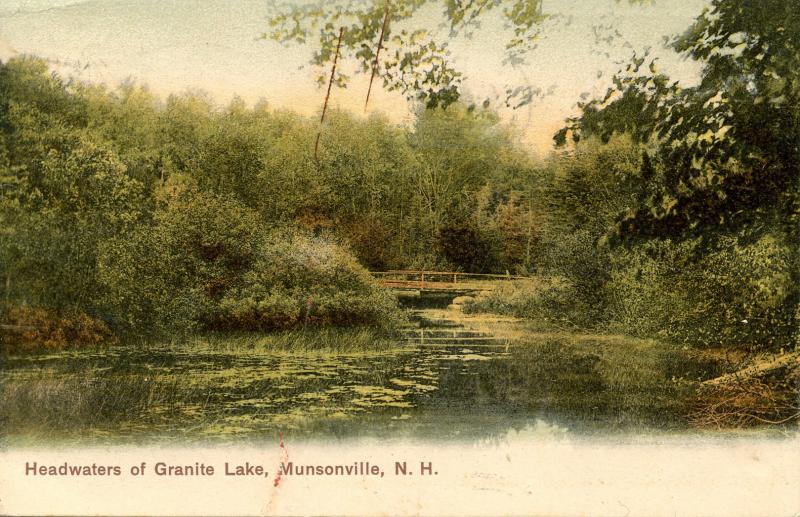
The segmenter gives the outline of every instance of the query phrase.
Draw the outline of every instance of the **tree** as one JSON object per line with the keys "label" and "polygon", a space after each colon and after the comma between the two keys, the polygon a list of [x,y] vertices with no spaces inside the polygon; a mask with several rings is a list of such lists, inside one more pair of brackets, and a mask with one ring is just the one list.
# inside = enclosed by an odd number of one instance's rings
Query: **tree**
{"label": "tree", "polygon": [[[325,69],[333,60],[338,45],[340,58],[349,59],[356,63],[358,71],[380,77],[386,89],[403,93],[410,100],[417,100],[429,108],[446,107],[461,98],[463,74],[452,63],[448,40],[458,36],[468,37],[481,28],[481,22],[492,16],[501,20],[506,30],[506,62],[515,65],[521,64],[526,53],[535,48],[544,21],[550,18],[542,9],[543,0],[327,0],[300,3],[290,2],[279,4],[274,8],[269,21],[269,29],[262,37],[285,43],[300,44],[315,40],[319,45],[310,62],[319,68],[318,83],[326,82]],[[530,85],[507,89],[506,104],[524,105],[533,99]],[[444,37],[440,36],[441,28],[430,15],[433,9],[440,9],[442,25],[450,32]],[[349,79],[340,69],[335,79],[339,86],[345,86]],[[340,29],[344,29],[341,44],[337,45]],[[642,0],[627,0],[631,3],[643,3]]]}
{"label": "tree", "polygon": [[65,153],[51,152],[41,163],[41,176],[34,189],[27,181],[19,184],[16,218],[9,240],[4,239],[0,245],[2,255],[13,257],[5,266],[11,290],[28,301],[43,303],[55,308],[77,308],[95,312],[100,309],[99,299],[103,296],[103,289],[95,277],[98,250],[103,242],[115,240],[133,228],[142,216],[143,190],[141,183],[129,177],[125,167],[113,152],[92,142],[80,140],[74,148]]}
{"label": "tree", "polygon": [[[771,346],[796,344],[800,302],[800,201],[800,15],[791,0],[742,1],[714,0],[687,31],[672,43],[675,50],[704,64],[699,84],[686,88],[657,71],[657,62],[638,55],[614,81],[604,98],[583,103],[581,115],[572,119],[555,137],[562,146],[570,136],[576,142],[593,136],[605,141],[622,132],[648,147],[637,170],[628,172],[622,181],[635,187],[636,198],[629,209],[617,217],[605,237],[614,242],[639,243],[668,257],[666,291],[685,285],[675,300],[690,300],[688,307],[680,305],[670,329],[690,341],[746,343]],[[666,261],[638,254],[643,260],[632,268],[638,275],[634,284],[648,285],[638,280],[643,265]],[[676,256],[669,241],[678,243],[685,250]],[[637,248],[629,255],[635,259]]]}
{"label": "tree", "polygon": [[497,116],[490,111],[473,111],[460,103],[447,110],[419,110],[414,130],[410,137],[410,143],[417,156],[417,165],[413,180],[416,196],[434,231],[438,232],[447,217],[463,210],[472,194],[487,181],[498,166],[497,159],[500,150],[510,146],[510,141],[499,125]]}
{"label": "tree", "polygon": [[645,56],[639,56],[618,76],[604,98],[582,104],[582,114],[572,119],[555,137],[562,146],[570,134],[575,141],[594,134],[607,141],[613,133],[630,133],[637,142],[655,142],[659,148],[638,174],[645,187],[639,203],[617,222],[616,235],[650,237],[696,234],[712,229],[755,228],[781,220],[795,237],[800,226],[798,191],[800,179],[800,14],[791,0],[744,1],[714,0],[687,32],[673,43],[675,50],[704,63],[700,84],[686,88],[658,72],[655,60],[644,70]]}
{"label": "tree", "polygon": [[199,191],[193,186],[180,183],[177,178],[171,178],[159,194],[160,201],[151,222],[140,225],[123,238],[105,241],[101,247],[97,265],[97,275],[107,294],[103,302],[114,316],[114,322],[118,328],[140,332],[151,330],[185,330],[210,318],[216,309],[216,305],[229,289],[241,282],[241,278],[255,259],[255,242],[262,229],[256,213],[235,200]]}

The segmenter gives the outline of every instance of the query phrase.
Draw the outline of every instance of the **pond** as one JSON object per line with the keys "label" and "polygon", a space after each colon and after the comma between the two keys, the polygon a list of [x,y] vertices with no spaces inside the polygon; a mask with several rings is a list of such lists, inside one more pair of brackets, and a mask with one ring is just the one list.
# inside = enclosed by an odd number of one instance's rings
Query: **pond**
{"label": "pond", "polygon": [[6,358],[0,377],[3,401],[0,405],[4,441],[41,441],[65,439],[81,442],[177,440],[193,442],[271,439],[280,432],[289,437],[328,438],[386,437],[422,439],[486,438],[541,425],[567,433],[583,434],[686,430],[684,398],[696,381],[717,374],[713,365],[690,360],[679,351],[653,342],[620,337],[529,334],[513,339],[447,316],[447,311],[416,310],[410,325],[391,347],[351,351],[286,351],[254,346],[217,346],[201,340],[160,346],[116,347],[100,351],[70,351],[32,356]]}

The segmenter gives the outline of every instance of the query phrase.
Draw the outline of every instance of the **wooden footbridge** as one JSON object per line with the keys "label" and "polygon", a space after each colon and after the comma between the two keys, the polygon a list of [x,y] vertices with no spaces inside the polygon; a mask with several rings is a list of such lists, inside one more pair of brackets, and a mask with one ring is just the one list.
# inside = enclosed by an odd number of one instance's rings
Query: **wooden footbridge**
{"label": "wooden footbridge", "polygon": [[458,295],[471,294],[493,290],[500,282],[528,278],[514,275],[481,274],[458,272],[450,272],[407,270],[392,270],[371,273],[377,279],[380,285],[386,288],[399,291],[415,291],[421,293],[438,293]]}

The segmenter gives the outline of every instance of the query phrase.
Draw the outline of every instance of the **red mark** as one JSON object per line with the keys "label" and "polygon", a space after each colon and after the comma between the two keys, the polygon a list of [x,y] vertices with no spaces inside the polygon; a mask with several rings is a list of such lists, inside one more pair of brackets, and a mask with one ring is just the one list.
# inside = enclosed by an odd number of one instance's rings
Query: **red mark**
{"label": "red mark", "polygon": [[282,450],[281,455],[281,463],[278,467],[273,487],[277,487],[281,481],[282,475],[282,467],[288,460],[288,452],[285,446],[282,431],[279,435],[279,446]]}

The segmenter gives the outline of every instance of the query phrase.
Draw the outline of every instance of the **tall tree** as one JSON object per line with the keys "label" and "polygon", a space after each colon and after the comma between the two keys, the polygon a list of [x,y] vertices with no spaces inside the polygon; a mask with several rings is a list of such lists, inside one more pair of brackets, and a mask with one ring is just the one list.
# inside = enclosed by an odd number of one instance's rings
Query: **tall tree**
{"label": "tall tree", "polygon": [[616,79],[604,98],[582,104],[583,112],[556,135],[557,143],[564,144],[570,135],[576,141],[593,134],[607,140],[614,133],[631,133],[638,142],[656,141],[659,151],[653,164],[648,157],[638,175],[644,185],[640,204],[620,219],[617,229],[620,236],[663,236],[703,232],[713,228],[739,228],[768,223],[768,213],[781,219],[796,238],[800,227],[800,206],[797,199],[800,180],[800,14],[793,0],[714,0],[686,33],[673,42],[675,50],[704,63],[701,80],[696,86],[686,87],[658,72],[655,60],[645,68],[645,56],[638,56]]}

